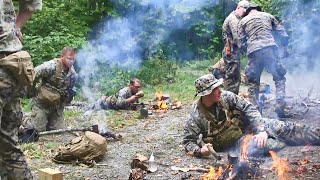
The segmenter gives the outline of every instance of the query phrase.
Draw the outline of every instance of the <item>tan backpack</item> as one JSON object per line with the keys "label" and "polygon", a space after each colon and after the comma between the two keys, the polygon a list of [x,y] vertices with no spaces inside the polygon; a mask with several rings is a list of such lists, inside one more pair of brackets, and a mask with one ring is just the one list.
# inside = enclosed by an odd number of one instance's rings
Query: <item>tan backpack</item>
{"label": "tan backpack", "polygon": [[74,162],[87,164],[91,164],[95,161],[101,161],[104,156],[106,152],[107,143],[105,138],[98,134],[90,131],[86,131],[84,135],[71,140],[71,142],[65,145],[59,147],[56,154],[53,158],[53,161],[59,163],[74,163]]}
{"label": "tan backpack", "polygon": [[31,60],[31,57],[27,51],[20,51],[15,53],[14,53],[7,56],[1,59],[0,60],[0,66],[4,67],[10,71],[14,76],[20,85],[25,86],[32,86],[32,85],[34,78],[35,73],[34,72],[34,68],[33,64]]}

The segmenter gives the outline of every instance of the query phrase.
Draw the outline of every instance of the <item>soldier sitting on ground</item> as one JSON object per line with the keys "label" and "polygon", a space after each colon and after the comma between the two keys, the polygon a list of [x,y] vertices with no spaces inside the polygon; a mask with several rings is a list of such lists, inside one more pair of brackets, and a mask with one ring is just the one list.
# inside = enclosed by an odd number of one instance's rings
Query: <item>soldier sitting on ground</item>
{"label": "soldier sitting on ground", "polygon": [[35,68],[35,74],[36,72],[34,83],[36,94],[32,101],[32,114],[31,116],[32,122],[36,129],[41,132],[41,131],[52,130],[63,128],[64,124],[64,117],[63,112],[64,108],[70,99],[71,94],[69,92],[73,87],[75,83],[77,78],[77,74],[73,66],[75,62],[75,50],[70,47],[64,47],[61,54],[61,58],[56,58],[50,61],[44,63],[40,65]]}
{"label": "soldier sitting on ground", "polygon": [[[234,93],[227,91],[221,91],[220,87],[223,83],[223,79],[216,79],[211,73],[198,78],[195,82],[195,86],[197,90],[197,96],[201,97],[193,104],[191,112],[186,122],[184,129],[184,138],[185,150],[192,155],[199,157],[209,155],[209,151],[208,146],[212,146],[217,151],[233,150],[238,147],[244,139],[244,135],[253,133],[253,137],[250,141],[248,156],[261,156],[266,154],[271,150],[277,151],[281,149],[286,145],[320,145],[320,129],[290,122],[286,122],[273,119],[263,118],[254,105]],[[208,144],[203,145],[199,144],[199,135],[203,134],[203,141]]]}
{"label": "soldier sitting on ground", "polygon": [[108,109],[121,110],[125,110],[132,109],[134,103],[138,103],[138,99],[143,97],[144,95],[143,91],[139,91],[140,89],[140,80],[136,78],[135,78],[130,81],[130,82],[129,86],[121,89],[114,94],[116,95],[108,96],[102,96],[94,105],[92,109],[98,110],[101,109]]}

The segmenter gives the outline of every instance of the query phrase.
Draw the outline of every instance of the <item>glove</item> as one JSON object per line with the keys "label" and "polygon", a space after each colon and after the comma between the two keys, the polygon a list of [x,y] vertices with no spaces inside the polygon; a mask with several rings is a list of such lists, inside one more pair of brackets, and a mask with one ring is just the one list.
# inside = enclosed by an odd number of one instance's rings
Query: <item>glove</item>
{"label": "glove", "polygon": [[144,92],[143,91],[139,91],[134,95],[138,97],[138,98],[142,98],[144,96]]}

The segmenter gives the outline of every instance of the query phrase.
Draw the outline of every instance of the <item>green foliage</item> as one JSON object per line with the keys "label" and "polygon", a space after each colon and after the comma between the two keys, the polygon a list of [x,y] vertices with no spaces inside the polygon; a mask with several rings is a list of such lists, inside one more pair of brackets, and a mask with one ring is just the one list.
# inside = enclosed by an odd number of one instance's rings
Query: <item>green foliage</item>
{"label": "green foliage", "polygon": [[138,70],[137,75],[143,82],[148,84],[151,85],[156,85],[164,83],[170,83],[174,82],[176,74],[177,66],[175,62],[170,60],[166,59],[162,53],[161,51],[159,54],[152,58],[143,62],[142,67]]}

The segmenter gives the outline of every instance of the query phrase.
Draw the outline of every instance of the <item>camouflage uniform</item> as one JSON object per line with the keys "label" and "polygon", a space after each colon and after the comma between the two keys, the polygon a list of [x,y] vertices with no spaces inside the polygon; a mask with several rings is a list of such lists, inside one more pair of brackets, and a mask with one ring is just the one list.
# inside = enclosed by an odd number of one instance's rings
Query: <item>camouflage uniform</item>
{"label": "camouflage uniform", "polygon": [[238,46],[239,42],[238,27],[238,25],[241,19],[241,17],[237,15],[235,11],[234,11],[229,14],[229,15],[225,20],[223,24],[223,38],[225,45],[228,41],[231,47],[230,48],[231,54],[230,56],[226,56],[224,51],[223,54],[223,58],[226,62],[226,76],[224,82],[224,89],[228,91],[235,92],[233,93],[238,94],[241,81],[240,66],[240,51]]}
{"label": "camouflage uniform", "polygon": [[260,77],[263,70],[265,68],[271,73],[275,82],[276,90],[277,102],[280,103],[284,102],[285,94],[285,83],[286,79],[284,75],[286,74],[286,70],[283,64],[279,60],[278,47],[272,34],[273,31],[276,31],[280,36],[282,45],[287,46],[288,44],[288,36],[283,26],[277,21],[275,17],[270,14],[263,12],[255,11],[250,13],[240,21],[239,29],[239,33],[241,40],[241,49],[246,49],[248,57],[248,63],[246,67],[245,73],[248,79],[249,88],[248,89],[250,100],[254,105],[258,106],[258,96],[260,81]]}
{"label": "camouflage uniform", "polygon": [[[28,168],[25,157],[20,149],[17,145],[17,130],[21,123],[22,113],[19,97],[23,94],[24,88],[19,85],[17,81],[11,73],[6,69],[0,67],[0,122],[1,126],[0,131],[0,179],[33,179],[32,173]],[[7,55],[22,50],[22,45],[17,36],[16,35],[15,25],[16,21],[16,16],[13,4],[11,0],[0,0],[0,60]],[[42,0],[33,0],[25,1],[21,0],[19,3],[19,11],[27,10],[32,11],[40,10],[42,6]]]}
{"label": "camouflage uniform", "polygon": [[[239,147],[235,145],[242,143],[243,138],[234,139],[230,146],[226,146],[223,142],[219,142],[221,139],[221,135],[227,128],[221,128],[220,125],[225,123],[228,119],[232,122],[240,127],[243,133],[242,136],[248,133],[253,133],[255,134],[262,131],[266,131],[268,135],[267,146],[263,148],[249,148],[253,151],[248,155],[255,155],[268,152],[270,150],[279,150],[283,148],[285,143],[289,145],[304,145],[309,144],[316,145],[320,145],[320,129],[310,127],[289,122],[284,122],[274,119],[262,118],[257,109],[249,102],[231,92],[225,91],[221,93],[221,103],[215,104],[207,110],[210,117],[209,117],[200,110],[201,103],[200,99],[192,106],[192,110],[186,122],[184,129],[184,138],[185,150],[188,152],[193,152],[195,156],[201,156],[200,151],[200,146],[197,142],[199,134],[203,134],[204,142],[213,144],[213,147],[218,151],[223,151],[233,147]],[[234,123],[238,121],[240,123]]]}
{"label": "camouflage uniform", "polygon": [[[55,59],[44,63],[40,65],[35,68],[35,84],[36,90],[37,95],[32,99],[32,114],[31,116],[33,123],[38,131],[42,131],[58,129],[63,128],[64,124],[63,111],[66,105],[68,96],[68,88],[70,88],[70,84],[74,84],[74,83],[78,76],[72,65],[68,72],[61,69],[61,75],[57,79],[56,72],[57,67],[56,60],[57,60],[61,63],[60,59]],[[60,94],[60,102],[55,105],[51,105],[47,103],[42,101],[39,95],[39,89],[43,86],[52,89]]]}
{"label": "camouflage uniform", "polygon": [[[121,109],[123,110],[127,110],[131,108],[131,103],[130,103],[126,100],[135,94],[131,94],[129,87],[125,87],[121,89],[116,93],[117,94],[107,97],[106,101],[98,100],[94,106],[95,109],[112,109],[117,110]],[[138,101],[139,100],[135,101],[138,102]]]}

